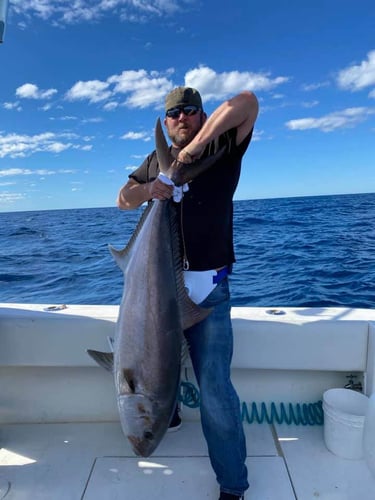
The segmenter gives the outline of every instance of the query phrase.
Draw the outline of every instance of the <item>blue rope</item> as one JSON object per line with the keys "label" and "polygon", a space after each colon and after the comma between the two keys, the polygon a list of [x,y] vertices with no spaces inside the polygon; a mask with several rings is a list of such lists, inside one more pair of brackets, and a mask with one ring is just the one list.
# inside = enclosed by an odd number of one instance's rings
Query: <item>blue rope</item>
{"label": "blue rope", "polygon": [[198,389],[190,382],[180,381],[180,390],[178,398],[178,401],[190,408],[196,408],[200,406],[200,394]]}
{"label": "blue rope", "polygon": [[[266,405],[263,401],[260,405],[260,410],[255,402],[248,406],[245,402],[242,403],[241,414],[242,420],[250,424],[254,422],[260,423],[267,422],[269,425],[275,422],[279,424],[284,423],[288,425],[294,424],[297,425],[323,425],[324,417],[322,406],[322,400],[315,403],[293,404],[279,403],[279,409],[273,401],[270,406],[269,412]],[[179,397],[178,398],[179,402],[190,408],[198,408],[200,404],[200,394],[198,389],[191,382],[181,381],[180,386]]]}

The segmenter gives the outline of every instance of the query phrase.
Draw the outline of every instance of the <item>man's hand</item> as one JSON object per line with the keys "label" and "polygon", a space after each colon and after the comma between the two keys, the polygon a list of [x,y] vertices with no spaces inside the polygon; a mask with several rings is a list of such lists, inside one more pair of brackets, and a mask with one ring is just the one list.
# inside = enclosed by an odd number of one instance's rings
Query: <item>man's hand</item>
{"label": "man's hand", "polygon": [[188,163],[192,163],[194,160],[192,156],[187,150],[188,149],[184,148],[179,153],[177,157],[177,161],[188,164]]}
{"label": "man's hand", "polygon": [[169,186],[173,187],[173,200],[176,202],[181,202],[181,201],[183,197],[183,193],[188,191],[189,189],[188,185],[186,183],[182,186],[175,186],[174,182],[162,172],[160,172],[157,179]]}
{"label": "man's hand", "polygon": [[200,158],[204,150],[204,147],[194,146],[193,141],[194,143],[194,139],[191,143],[180,151],[177,157],[177,161],[187,164],[192,163]]}
{"label": "man's hand", "polygon": [[166,184],[163,182],[158,178],[156,178],[156,179],[148,184],[148,188],[150,196],[150,199],[166,200],[172,197],[174,188],[173,184],[171,185]]}

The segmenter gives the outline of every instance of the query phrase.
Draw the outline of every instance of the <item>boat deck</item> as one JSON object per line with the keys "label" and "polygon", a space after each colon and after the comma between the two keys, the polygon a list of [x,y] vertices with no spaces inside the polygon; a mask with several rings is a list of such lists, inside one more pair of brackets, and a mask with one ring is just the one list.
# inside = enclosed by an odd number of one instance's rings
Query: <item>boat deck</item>
{"label": "boat deck", "polygon": [[[199,422],[184,421],[180,431],[167,434],[153,456],[147,459],[135,457],[122,433],[119,422],[97,423],[7,424],[0,428],[0,499],[13,500],[160,500],[192,500],[218,500],[218,487],[208,459],[206,447]],[[322,426],[294,426],[244,423],[248,452],[247,462],[251,486],[246,495],[246,500],[374,500],[375,479],[363,460],[347,460],[339,458],[327,450],[324,443]]]}

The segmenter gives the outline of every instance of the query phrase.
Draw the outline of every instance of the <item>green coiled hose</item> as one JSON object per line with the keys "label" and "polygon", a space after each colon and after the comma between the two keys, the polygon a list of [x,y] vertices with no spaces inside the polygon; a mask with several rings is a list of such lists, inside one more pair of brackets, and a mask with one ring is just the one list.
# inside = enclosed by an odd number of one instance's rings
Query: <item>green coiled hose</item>
{"label": "green coiled hose", "polygon": [[[315,403],[299,403],[291,404],[280,403],[277,405],[273,401],[270,406],[270,411],[268,411],[266,403],[262,402],[260,405],[260,410],[258,410],[258,404],[254,402],[250,404],[243,402],[241,406],[241,411],[242,421],[246,422],[250,424],[255,422],[260,423],[265,422],[269,424],[276,423],[280,424],[282,423],[300,425],[323,425],[324,417],[322,406],[322,400]],[[190,382],[182,381],[180,384],[179,402],[190,408],[197,408],[200,404],[200,394],[198,389]]]}

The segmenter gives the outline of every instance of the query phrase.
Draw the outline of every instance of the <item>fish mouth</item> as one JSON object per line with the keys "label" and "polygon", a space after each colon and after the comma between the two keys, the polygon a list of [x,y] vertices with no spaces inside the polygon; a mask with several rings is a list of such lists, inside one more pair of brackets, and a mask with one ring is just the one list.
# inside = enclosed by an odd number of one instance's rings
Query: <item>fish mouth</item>
{"label": "fish mouth", "polygon": [[153,402],[143,394],[135,393],[129,395],[122,395],[118,396],[118,404],[120,412],[120,421],[122,429],[124,433],[131,445],[134,452],[137,456],[146,457],[150,455],[156,447],[158,442],[156,430],[154,426],[155,422]]}
{"label": "fish mouth", "polygon": [[146,458],[150,456],[156,447],[154,439],[154,435],[152,431],[146,430],[143,434],[143,439],[136,436],[132,435],[127,436],[130,443],[134,452],[138,456]]}

